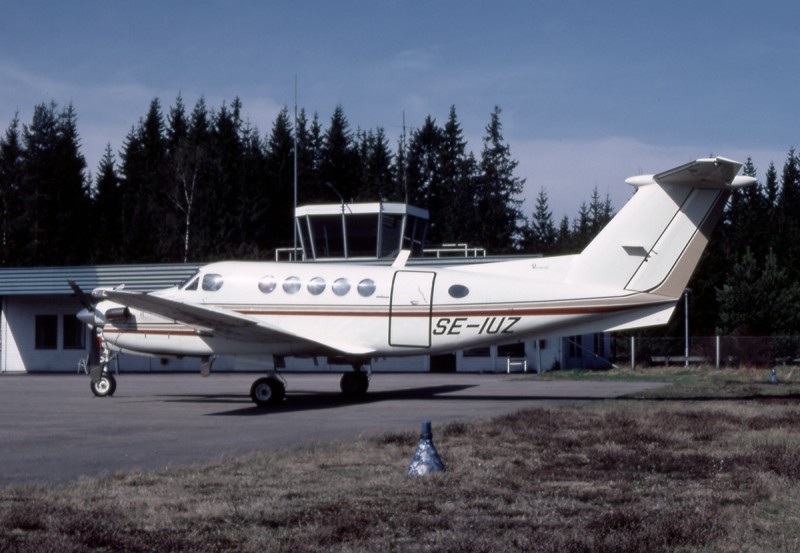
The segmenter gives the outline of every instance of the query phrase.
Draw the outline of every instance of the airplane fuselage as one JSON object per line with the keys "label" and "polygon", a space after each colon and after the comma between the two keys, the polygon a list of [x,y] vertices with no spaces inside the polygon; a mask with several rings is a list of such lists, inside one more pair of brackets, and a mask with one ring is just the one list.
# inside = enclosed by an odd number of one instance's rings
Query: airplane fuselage
{"label": "airplane fuselage", "polygon": [[[517,342],[532,336],[549,336],[564,328],[598,331],[615,326],[615,318],[629,316],[631,310],[643,309],[657,313],[675,303],[624,290],[603,289],[558,282],[571,256],[544,260],[539,258],[454,268],[428,267],[399,268],[374,265],[247,262],[223,262],[205,266],[183,286],[153,293],[170,300],[233,312],[282,331],[281,339],[260,341],[210,329],[206,331],[132,308],[126,318],[107,321],[102,336],[114,348],[158,355],[210,356],[217,354],[259,355],[347,355],[355,357],[399,356],[443,352],[489,344]],[[100,312],[116,307],[108,301],[97,305]],[[313,336],[316,343],[308,343],[307,336]]]}

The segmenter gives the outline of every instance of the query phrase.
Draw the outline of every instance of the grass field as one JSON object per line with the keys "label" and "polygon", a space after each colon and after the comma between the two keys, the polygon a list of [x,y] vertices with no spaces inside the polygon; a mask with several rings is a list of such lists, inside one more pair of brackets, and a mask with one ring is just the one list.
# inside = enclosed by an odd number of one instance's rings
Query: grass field
{"label": "grass field", "polygon": [[649,371],[563,372],[545,378],[654,379],[672,382],[672,386],[639,397],[586,403],[577,406],[529,410],[498,419],[434,427],[434,440],[449,471],[420,478],[404,476],[419,438],[414,433],[390,434],[371,439],[246,457],[230,462],[160,472],[119,474],[100,480],[85,479],[63,487],[23,487],[0,489],[0,551],[460,551],[658,552],[663,551],[796,551],[800,549],[800,392],[791,369],[779,370],[780,384],[769,384],[769,371],[694,369],[661,369]]}

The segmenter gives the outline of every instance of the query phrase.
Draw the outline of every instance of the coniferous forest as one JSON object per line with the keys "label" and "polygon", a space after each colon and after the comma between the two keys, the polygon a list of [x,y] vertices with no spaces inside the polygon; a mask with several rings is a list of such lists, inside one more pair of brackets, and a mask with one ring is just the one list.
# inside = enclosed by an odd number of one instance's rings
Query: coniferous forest
{"label": "coniferous forest", "polygon": [[[285,108],[264,133],[244,118],[241,100],[210,109],[202,98],[189,110],[179,95],[170,108],[153,99],[145,115],[129,131],[118,153],[108,146],[98,167],[91,171],[81,153],[77,114],[71,105],[60,107],[55,103],[36,105],[29,124],[13,118],[0,138],[0,267],[204,261],[224,259],[272,259],[272,249],[292,245],[295,120]],[[296,118],[298,203],[338,203],[339,195],[347,201],[404,201],[430,210],[428,243],[465,242],[498,253],[525,252],[552,255],[578,252],[614,215],[614,206],[595,189],[573,219],[554,221],[543,186],[530,213],[523,213],[521,197],[524,180],[514,175],[517,164],[503,138],[500,107],[490,113],[478,151],[469,150],[454,106],[443,125],[429,116],[392,145],[381,127],[372,130],[352,129],[340,105],[326,122],[301,110]],[[748,159],[743,172],[759,179],[758,186],[735,192],[691,283],[693,334],[731,333],[757,335],[783,335],[800,333],[800,158],[790,149],[780,174],[772,163],[761,177]]]}

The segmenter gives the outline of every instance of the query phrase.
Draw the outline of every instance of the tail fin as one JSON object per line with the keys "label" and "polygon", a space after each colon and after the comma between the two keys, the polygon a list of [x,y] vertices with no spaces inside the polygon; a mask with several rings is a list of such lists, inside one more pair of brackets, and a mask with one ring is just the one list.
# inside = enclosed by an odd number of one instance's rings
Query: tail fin
{"label": "tail fin", "polygon": [[718,157],[710,159],[701,159],[655,175],[644,175],[630,178],[625,181],[638,188],[633,197],[574,261],[567,278],[568,282],[586,282],[634,292],[647,292],[673,298],[680,297],[700,257],[733,189],[754,183],[755,179],[736,175],[741,167],[741,163]]}

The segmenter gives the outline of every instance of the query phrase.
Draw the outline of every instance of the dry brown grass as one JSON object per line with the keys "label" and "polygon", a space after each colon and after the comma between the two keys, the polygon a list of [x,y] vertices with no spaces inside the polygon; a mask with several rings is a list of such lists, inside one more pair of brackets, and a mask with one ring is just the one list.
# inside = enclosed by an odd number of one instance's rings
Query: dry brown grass
{"label": "dry brown grass", "polygon": [[535,409],[491,421],[434,427],[434,438],[449,472],[415,479],[404,476],[418,439],[412,432],[275,454],[256,455],[217,464],[153,473],[120,474],[103,480],[82,480],[61,488],[25,487],[0,490],[0,551],[528,551],[591,552],[732,551],[798,551],[800,543],[800,405],[796,400],[778,397],[741,400],[616,400],[563,408]]}

